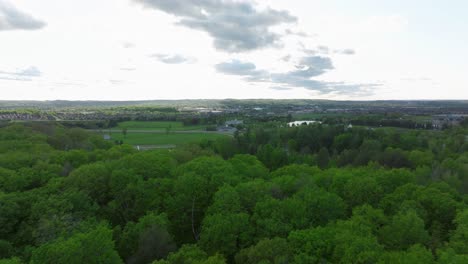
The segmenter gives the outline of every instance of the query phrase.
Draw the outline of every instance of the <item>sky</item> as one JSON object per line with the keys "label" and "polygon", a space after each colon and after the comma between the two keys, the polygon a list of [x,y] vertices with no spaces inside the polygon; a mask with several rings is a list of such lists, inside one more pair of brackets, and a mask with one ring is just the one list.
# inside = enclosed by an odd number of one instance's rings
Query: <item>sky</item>
{"label": "sky", "polygon": [[0,0],[0,100],[125,100],[257,98],[286,99],[378,100],[468,99],[468,15],[468,1],[464,0],[306,0],[79,0]]}

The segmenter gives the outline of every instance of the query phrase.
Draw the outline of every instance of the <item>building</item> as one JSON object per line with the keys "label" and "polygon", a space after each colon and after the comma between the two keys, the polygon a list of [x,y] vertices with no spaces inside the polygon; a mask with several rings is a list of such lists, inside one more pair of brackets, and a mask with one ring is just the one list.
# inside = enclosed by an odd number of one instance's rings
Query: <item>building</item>
{"label": "building", "polygon": [[225,124],[225,126],[233,126],[242,125],[245,123],[241,120],[239,120],[235,119],[235,120],[226,121]]}

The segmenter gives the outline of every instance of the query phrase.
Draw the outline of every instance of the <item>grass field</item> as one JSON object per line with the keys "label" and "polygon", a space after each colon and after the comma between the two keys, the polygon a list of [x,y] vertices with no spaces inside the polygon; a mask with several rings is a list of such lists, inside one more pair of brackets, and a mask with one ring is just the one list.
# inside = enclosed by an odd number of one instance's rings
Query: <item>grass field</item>
{"label": "grass field", "polygon": [[113,133],[111,136],[112,140],[123,140],[124,144],[137,145],[181,145],[189,143],[197,143],[205,139],[208,140],[214,140],[218,138],[228,137],[228,135],[219,134],[211,133],[169,133],[171,134],[159,133],[155,134],[149,133],[128,133],[125,138],[122,133]]}
{"label": "grass field", "polygon": [[126,122],[122,122],[118,124],[117,128],[121,129],[126,128],[129,130],[158,130],[165,131],[168,127],[172,131],[177,131],[200,130],[205,130],[207,125],[193,126],[184,126],[183,122],[161,121],[128,121]]}

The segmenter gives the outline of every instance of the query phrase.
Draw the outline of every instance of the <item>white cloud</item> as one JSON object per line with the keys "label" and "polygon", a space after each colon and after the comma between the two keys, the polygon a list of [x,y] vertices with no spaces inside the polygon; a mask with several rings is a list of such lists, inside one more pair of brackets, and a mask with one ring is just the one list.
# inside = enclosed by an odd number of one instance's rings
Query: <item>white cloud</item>
{"label": "white cloud", "polygon": [[39,19],[34,18],[34,17],[19,10],[6,0],[0,0],[0,31],[9,30],[35,30],[43,28],[47,24]]}

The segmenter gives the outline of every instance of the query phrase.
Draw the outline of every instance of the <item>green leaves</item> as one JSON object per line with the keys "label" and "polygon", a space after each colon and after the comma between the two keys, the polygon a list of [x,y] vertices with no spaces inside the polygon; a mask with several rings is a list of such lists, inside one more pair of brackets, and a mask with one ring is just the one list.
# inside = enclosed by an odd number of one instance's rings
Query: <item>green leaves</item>
{"label": "green leaves", "polygon": [[267,264],[275,264],[290,263],[292,260],[292,249],[286,239],[278,238],[271,239],[265,239],[260,241],[255,245],[244,249],[239,252],[235,257],[235,263],[250,264],[264,263]]}
{"label": "green leaves", "polygon": [[380,241],[388,248],[392,250],[406,250],[411,246],[415,244],[428,245],[430,237],[428,233],[425,229],[424,221],[419,217],[415,211],[408,211],[406,212],[402,212],[394,216],[392,220],[388,225],[383,227],[380,231]]}
{"label": "green leaves", "polygon": [[119,236],[118,241],[118,250],[120,255],[128,263],[148,263],[154,260],[164,258],[171,252],[176,251],[176,246],[171,235],[168,232],[168,220],[165,214],[148,213],[136,223],[130,221]]}
{"label": "green leaves", "polygon": [[[93,140],[81,130],[51,129],[32,130],[14,126],[0,132],[0,257],[0,263],[130,263],[185,264],[260,263],[434,263],[465,263],[468,252],[468,208],[464,194],[468,156],[451,151],[458,148],[453,143],[448,150],[439,146],[447,140],[434,134],[401,135],[396,131],[375,132],[357,128],[344,132],[342,128],[319,126],[301,127],[292,129],[272,127],[238,134],[235,139],[170,151],[137,152],[130,146],[110,147]],[[257,153],[257,156],[246,154],[233,155],[238,152]],[[217,151],[229,160],[213,155]],[[304,164],[319,164],[323,169]],[[58,148],[67,150],[55,150],[46,141]],[[333,168],[336,164],[349,167]]]}
{"label": "green leaves", "polygon": [[112,232],[107,226],[99,225],[94,229],[84,233],[78,233],[68,238],[60,238],[52,242],[45,244],[34,250],[31,259],[31,264],[35,264],[50,263],[51,260],[58,264],[79,264],[83,263],[98,264],[106,264],[123,263],[114,247],[114,243],[112,239]]}
{"label": "green leaves", "polygon": [[221,214],[207,215],[203,221],[199,244],[206,252],[211,254],[220,253],[224,254],[226,256],[232,256],[242,248],[246,247],[252,239],[253,231],[249,224],[249,216],[244,213],[225,213]]}
{"label": "green leaves", "polygon": [[468,254],[468,210],[464,210],[459,212],[456,217],[455,222],[457,226],[452,235],[450,238],[450,242],[449,244],[457,253],[462,254]]}

